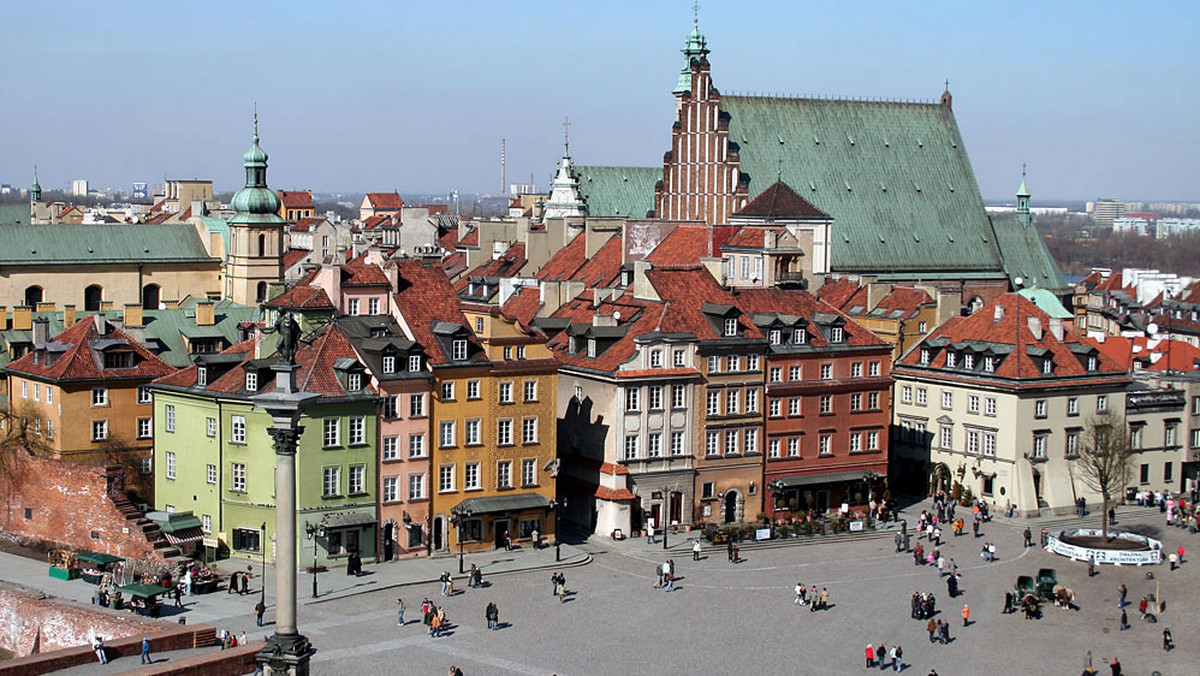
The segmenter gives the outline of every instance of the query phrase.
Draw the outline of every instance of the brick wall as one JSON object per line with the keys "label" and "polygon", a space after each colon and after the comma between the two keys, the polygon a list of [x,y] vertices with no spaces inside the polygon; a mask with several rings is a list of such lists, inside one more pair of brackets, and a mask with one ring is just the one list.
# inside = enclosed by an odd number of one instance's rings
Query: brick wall
{"label": "brick wall", "polygon": [[13,652],[16,657],[90,644],[93,637],[100,636],[107,642],[117,638],[137,636],[139,642],[142,635],[163,630],[164,624],[127,613],[107,612],[99,608],[52,597],[38,599],[37,592],[25,591],[12,584],[0,582],[0,647]]}
{"label": "brick wall", "polygon": [[67,547],[136,559],[160,559],[139,528],[118,510],[111,497],[123,495],[123,471],[118,467],[106,468],[32,456],[21,451],[11,454],[12,478],[0,478],[0,493],[4,494],[6,509],[0,516],[0,530],[16,535],[52,542]]}

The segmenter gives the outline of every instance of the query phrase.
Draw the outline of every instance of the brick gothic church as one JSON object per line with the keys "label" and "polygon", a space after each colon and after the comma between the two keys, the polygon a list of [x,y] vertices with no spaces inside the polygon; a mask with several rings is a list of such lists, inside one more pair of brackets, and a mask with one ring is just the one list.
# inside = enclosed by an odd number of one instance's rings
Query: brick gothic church
{"label": "brick gothic church", "polygon": [[[579,199],[588,215],[701,221],[717,227],[735,221],[739,210],[779,180],[832,219],[831,266],[834,274],[888,282],[933,284],[962,293],[964,303],[989,301],[1017,284],[1065,292],[1068,286],[1026,214],[987,215],[952,109],[950,92],[931,103],[722,95],[712,82],[706,39],[696,26],[684,42],[685,63],[674,91],[677,112],[670,150],[665,153],[661,172],[636,167],[571,167],[579,187]],[[621,191],[605,190],[615,172],[626,182]]]}

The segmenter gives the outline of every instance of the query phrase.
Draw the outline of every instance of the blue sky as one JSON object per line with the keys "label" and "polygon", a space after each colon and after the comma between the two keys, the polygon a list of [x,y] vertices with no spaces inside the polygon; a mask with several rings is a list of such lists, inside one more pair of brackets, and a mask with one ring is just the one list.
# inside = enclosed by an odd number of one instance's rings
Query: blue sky
{"label": "blue sky", "polygon": [[[212,178],[220,190],[237,188],[243,179],[240,157],[249,143],[253,104],[257,102],[272,187],[325,190],[497,191],[501,137],[507,139],[508,181],[547,184],[562,147],[562,119],[571,116],[572,156],[582,164],[660,165],[673,121],[672,86],[683,62],[679,50],[692,22],[691,2],[409,2],[217,2],[206,3],[116,2],[19,2],[6,8],[0,31],[0,56],[10,72],[0,107],[6,150],[0,154],[0,182],[27,185],[36,162],[44,187],[62,187],[75,177],[127,189],[131,181],[184,177]],[[948,77],[960,126],[985,198],[1004,198],[1015,191],[1024,161],[1034,199],[1200,199],[1195,161],[1200,155],[1200,40],[1200,2],[702,2],[699,25],[709,40],[714,81],[721,91],[935,99]]]}

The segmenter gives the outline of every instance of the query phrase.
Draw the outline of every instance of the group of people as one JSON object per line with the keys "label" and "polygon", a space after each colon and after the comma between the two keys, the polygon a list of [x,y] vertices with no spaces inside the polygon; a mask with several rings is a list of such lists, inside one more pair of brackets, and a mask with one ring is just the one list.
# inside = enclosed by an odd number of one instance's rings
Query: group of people
{"label": "group of people", "polygon": [[980,557],[986,562],[994,562],[997,558],[997,549],[995,544],[991,542],[985,542],[981,548]]}
{"label": "group of people", "polygon": [[952,640],[949,633],[949,623],[943,620],[939,620],[931,617],[929,618],[926,626],[930,643],[938,642],[943,644],[947,644]]}
{"label": "group of people", "polygon": [[669,559],[661,564],[656,564],[656,572],[657,580],[654,588],[663,588],[667,591],[675,591],[674,582],[676,578],[675,573],[675,564],[673,559]]}
{"label": "group of people", "polygon": [[828,589],[822,587],[819,593],[814,585],[810,590],[803,582],[798,582],[795,588],[796,598],[794,603],[798,605],[808,605],[810,612],[814,612],[828,609],[830,596]]}
{"label": "group of people", "polygon": [[927,619],[933,617],[936,613],[936,599],[932,593],[923,593],[919,591],[914,591],[911,600],[911,617],[914,619]]}
{"label": "group of people", "polygon": [[895,644],[889,651],[884,644],[880,643],[876,648],[869,644],[865,648],[866,668],[874,668],[877,663],[881,670],[885,670],[891,665],[896,672],[902,671],[903,666],[903,661],[902,657],[903,653],[901,646]]}
{"label": "group of people", "polygon": [[553,595],[559,598],[560,602],[565,602],[567,593],[565,576],[561,571],[557,571],[551,575],[551,580],[553,587]]}
{"label": "group of people", "polygon": [[[444,607],[435,605],[431,600],[426,597],[423,600],[421,608],[423,617],[423,623],[429,627],[430,636],[434,638],[441,636],[442,632],[449,628]],[[401,610],[401,624],[402,622],[402,614],[403,610]]]}
{"label": "group of people", "polygon": [[249,593],[249,578],[252,577],[252,566],[248,566],[247,572],[234,571],[230,576],[227,593],[232,594],[236,593],[240,595],[245,595]]}

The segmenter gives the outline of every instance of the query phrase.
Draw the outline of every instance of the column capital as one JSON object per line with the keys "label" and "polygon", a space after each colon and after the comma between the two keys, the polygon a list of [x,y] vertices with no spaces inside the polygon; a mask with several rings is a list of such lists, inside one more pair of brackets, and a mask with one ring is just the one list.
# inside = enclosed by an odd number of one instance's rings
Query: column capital
{"label": "column capital", "polygon": [[295,455],[297,450],[298,442],[299,438],[304,430],[303,426],[298,425],[291,427],[268,427],[267,432],[273,440],[275,451],[277,455]]}

